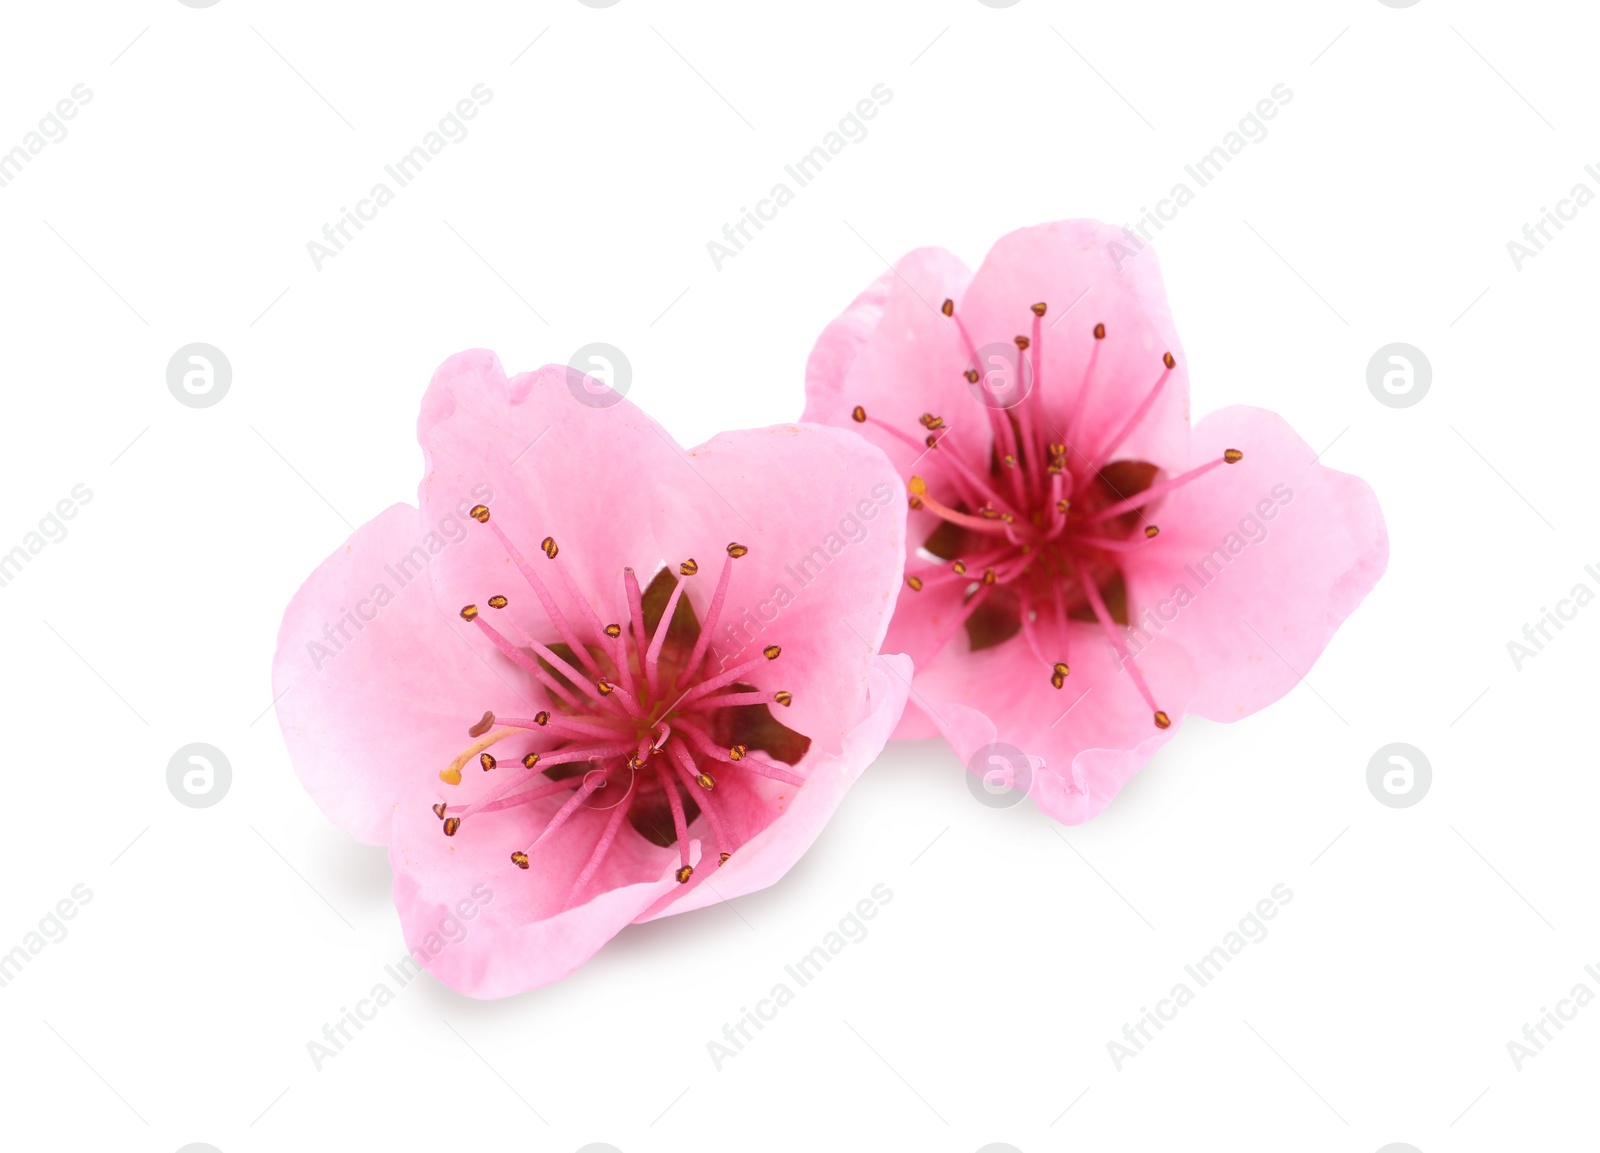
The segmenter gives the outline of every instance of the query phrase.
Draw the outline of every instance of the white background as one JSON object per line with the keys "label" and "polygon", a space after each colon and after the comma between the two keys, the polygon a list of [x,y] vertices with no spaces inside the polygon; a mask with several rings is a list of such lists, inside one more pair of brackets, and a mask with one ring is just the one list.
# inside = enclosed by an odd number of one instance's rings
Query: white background
{"label": "white background", "polygon": [[[1587,5],[1353,1],[1300,4],[875,3],[368,3],[126,1],[7,5],[0,31],[0,149],[9,149],[80,82],[93,99],[0,193],[6,369],[0,552],[18,544],[79,483],[93,498],[0,594],[10,786],[0,847],[0,952],[12,948],[79,883],[93,899],[0,993],[0,1101],[14,1148],[481,1149],[896,1148],[1378,1150],[1590,1147],[1600,1008],[1588,1007],[1518,1072],[1505,1046],[1598,963],[1593,695],[1600,608],[1589,607],[1518,671],[1505,646],[1600,563],[1592,501],[1598,207],[1589,207],[1518,271],[1505,246],[1600,161]],[[516,372],[610,341],[633,363],[632,395],[683,442],[798,415],[804,359],[825,322],[906,249],[943,244],[976,265],[992,240],[1020,225],[1074,216],[1132,222],[1280,82],[1293,101],[1157,238],[1198,415],[1241,401],[1271,407],[1379,493],[1393,543],[1390,571],[1301,686],[1268,711],[1228,728],[1192,720],[1100,819],[1064,830],[1032,807],[983,808],[942,744],[894,746],[866,776],[808,857],[773,890],[626,932],[569,981],[504,1002],[476,1003],[421,978],[318,1072],[305,1048],[403,954],[383,850],[360,848],[324,819],[295,781],[269,706],[274,633],[292,590],[357,524],[416,491],[416,406],[434,366],[459,348],[489,346]],[[1279,882],[1295,894],[1270,929],[1119,1072],[1106,1047]],[[879,882],[895,894],[869,929],[720,1072],[705,1048]],[[859,139],[720,272],[705,247],[880,82],[894,97]],[[480,82],[494,98],[425,172],[319,272],[305,246]],[[215,808],[184,808],[166,790],[168,757],[196,740],[226,752],[234,784]],[[180,406],[165,384],[168,357],[194,340],[226,352],[233,386],[214,408]],[[1386,408],[1367,390],[1367,360],[1392,340],[1424,350],[1434,383],[1414,408]],[[1394,740],[1425,751],[1434,784],[1413,808],[1381,806],[1365,784],[1368,758]]]}

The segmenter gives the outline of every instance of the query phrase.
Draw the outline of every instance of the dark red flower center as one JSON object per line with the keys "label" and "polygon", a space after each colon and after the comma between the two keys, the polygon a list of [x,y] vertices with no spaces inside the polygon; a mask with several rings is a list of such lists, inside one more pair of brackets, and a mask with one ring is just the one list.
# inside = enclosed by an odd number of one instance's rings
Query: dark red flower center
{"label": "dark red flower center", "polygon": [[636,834],[661,847],[679,847],[678,882],[690,881],[689,828],[703,816],[721,864],[749,837],[731,810],[717,800],[718,781],[737,773],[799,786],[805,779],[789,769],[804,757],[811,739],[778,722],[769,705],[790,706],[791,692],[758,688],[782,650],[776,643],[731,668],[718,668],[709,642],[728,595],[734,563],[750,550],[731,542],[703,626],[686,592],[700,568],[691,557],[672,570],[663,566],[642,589],[631,567],[620,574],[627,620],[606,623],[557,561],[561,549],[550,536],[540,546],[572,611],[564,611],[551,589],[491,517],[483,504],[470,513],[497,536],[538,602],[540,639],[528,631],[504,594],[485,601],[505,633],[474,603],[459,613],[521,672],[543,706],[520,718],[487,712],[467,732],[474,740],[438,775],[446,784],[459,785],[470,764],[500,775],[487,794],[464,806],[441,803],[433,807],[449,837],[474,816],[564,798],[528,842],[509,854],[516,866],[528,870],[540,846],[584,809],[604,813],[597,841],[573,884],[567,904],[575,903],[620,836]]}
{"label": "dark red flower center", "polygon": [[[959,440],[946,444],[949,430],[941,414],[923,413],[919,436],[877,420],[856,405],[852,419],[879,428],[918,451],[917,469],[907,480],[911,508],[933,513],[942,522],[922,541],[919,560],[908,565],[906,581],[914,592],[954,585],[962,590],[961,607],[934,648],[941,648],[964,628],[972,651],[999,645],[1021,633],[1033,656],[1049,671],[1050,684],[1060,690],[1069,676],[1069,621],[1097,623],[1162,729],[1170,726],[1118,631],[1129,619],[1125,563],[1161,531],[1145,517],[1148,506],[1220,465],[1243,459],[1238,449],[1170,479],[1152,462],[1118,456],[1119,450],[1151,414],[1177,365],[1171,352],[1163,354],[1159,374],[1119,427],[1096,444],[1088,438],[1085,416],[1107,327],[1097,323],[1082,380],[1068,402],[1047,409],[1042,368],[1044,302],[1032,305],[1031,335],[1016,335],[1008,346],[977,347],[949,299],[940,310],[955,322],[968,356],[961,372],[983,404],[990,435],[979,459]],[[996,363],[1007,379],[996,389],[989,380]],[[940,495],[935,497],[923,472],[935,479]]]}

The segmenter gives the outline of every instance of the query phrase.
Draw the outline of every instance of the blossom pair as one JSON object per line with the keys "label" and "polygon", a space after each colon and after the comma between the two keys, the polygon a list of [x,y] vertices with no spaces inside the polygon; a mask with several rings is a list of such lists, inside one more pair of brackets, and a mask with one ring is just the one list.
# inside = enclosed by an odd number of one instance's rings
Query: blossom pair
{"label": "blossom pair", "polygon": [[397,504],[362,527],[306,581],[285,615],[273,677],[280,720],[298,775],[326,814],[362,841],[389,846],[396,904],[413,947],[471,893],[476,913],[465,936],[425,961],[444,982],[475,996],[504,996],[564,977],[627,924],[700,907],[770,885],[795,862],[888,738],[942,735],[965,761],[1001,745],[1024,751],[1031,795],[1048,815],[1073,823],[1095,815],[1190,713],[1232,721],[1287,692],[1382,573],[1388,549],[1377,503],[1361,480],[1327,469],[1279,418],[1258,409],[1224,409],[1190,429],[1187,370],[1150,251],[1122,263],[1110,252],[1120,232],[1086,221],[1026,228],[1003,239],[975,274],[943,250],[916,250],[871,286],[824,331],[808,364],[802,423],[723,434],[687,452],[626,399],[602,404],[562,366],[507,378],[492,353],[460,353],[435,373],[418,426],[427,461],[417,507]]}

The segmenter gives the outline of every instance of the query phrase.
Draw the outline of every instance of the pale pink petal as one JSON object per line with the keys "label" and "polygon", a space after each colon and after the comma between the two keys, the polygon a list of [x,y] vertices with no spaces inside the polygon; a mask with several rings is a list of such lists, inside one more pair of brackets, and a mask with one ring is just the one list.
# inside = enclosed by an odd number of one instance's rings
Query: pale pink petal
{"label": "pale pink petal", "polygon": [[[564,978],[660,898],[681,888],[674,877],[678,853],[648,844],[625,822],[611,854],[590,882],[581,903],[562,909],[577,871],[600,835],[607,812],[585,809],[531,855],[530,868],[522,871],[510,861],[511,850],[526,846],[529,823],[518,809],[472,817],[455,837],[445,837],[422,794],[397,815],[389,859],[394,872],[393,895],[407,945],[435,977],[460,992],[479,998],[504,997]],[[462,903],[475,912],[457,928],[447,919],[461,920]],[[558,805],[553,799],[542,803],[547,817]],[[694,843],[691,861],[699,864],[699,842]]]}
{"label": "pale pink petal", "polygon": [[[1114,456],[1152,461],[1174,472],[1186,462],[1189,412],[1188,368],[1169,310],[1154,249],[1136,251],[1123,229],[1090,220],[1069,220],[1020,229],[1001,238],[990,251],[957,308],[977,343],[1003,342],[1031,334],[1033,302],[1049,308],[1041,324],[1042,364],[1038,383],[1044,407],[1075,452],[1089,458],[1108,441],[1161,375],[1163,353],[1171,352],[1177,364],[1150,413]],[[1068,417],[1083,387],[1087,387],[1084,422],[1068,437]],[[1097,324],[1105,324],[1106,338],[1097,341],[1092,333]],[[1090,354],[1098,347],[1093,373],[1087,373]]]}
{"label": "pale pink petal", "polygon": [[[805,420],[854,429],[884,450],[902,474],[923,451],[884,431],[877,423],[891,425],[920,442],[927,432],[918,421],[924,412],[945,416],[953,443],[976,445],[988,437],[987,425],[962,375],[970,361],[953,322],[940,312],[944,300],[958,298],[972,275],[958,259],[940,248],[915,249],[881,277],[824,331],[808,362]],[[873,422],[859,425],[851,420],[854,407],[862,406]]]}
{"label": "pale pink petal", "polygon": [[891,740],[920,740],[940,735],[940,729],[921,708],[910,706],[908,701],[908,706],[903,713],[891,736]]}
{"label": "pale pink petal", "polygon": [[1242,461],[1219,468],[1174,493],[1149,514],[1162,531],[1131,569],[1136,599],[1154,610],[1143,630],[1151,655],[1166,646],[1182,646],[1203,672],[1191,709],[1216,720],[1236,720],[1278,699],[1307,674],[1340,625],[1378,581],[1387,565],[1388,541],[1383,518],[1372,490],[1361,479],[1318,464],[1314,451],[1276,413],[1240,405],[1208,415],[1194,431],[1194,462],[1199,465],[1231,448],[1244,452]]}
{"label": "pale pink petal", "polygon": [[398,503],[361,527],[307,579],[284,613],[273,668],[273,688],[279,720],[292,763],[305,788],[330,819],[364,843],[386,843],[393,809],[407,782],[418,774],[431,776],[471,741],[466,732],[490,699],[506,690],[479,653],[457,634],[461,621],[443,614],[431,595],[425,571],[408,572],[404,561],[428,536],[415,507]]}
{"label": "pale pink petal", "polygon": [[[524,556],[545,563],[539,547],[546,536],[555,539],[566,571],[591,603],[612,605],[612,620],[622,616],[620,575],[624,565],[635,565],[647,582],[663,552],[650,531],[659,513],[709,497],[669,435],[626,398],[604,408],[582,403],[573,395],[571,369],[552,365],[507,381],[495,354],[476,350],[454,355],[435,373],[417,427],[427,466],[419,492],[424,523],[437,531],[440,547],[426,562],[443,608],[449,612],[496,594],[509,596],[518,609],[542,618],[531,593],[496,538],[469,519],[468,511],[481,502]],[[541,569],[547,582],[556,582],[555,574]]]}
{"label": "pale pink petal", "polygon": [[722,868],[711,871],[707,882],[654,916],[687,911],[767,887],[782,877],[814,842],[852,784],[881,753],[904,709],[913,671],[909,659],[899,654],[878,657],[866,675],[868,691],[860,719],[846,731],[842,749],[837,755],[808,755],[804,764],[808,772],[806,783],[758,835],[745,845]]}
{"label": "pale pink petal", "polygon": [[908,713],[917,708],[938,728],[964,763],[980,772],[970,759],[992,742],[1002,742],[1039,761],[1030,793],[1046,813],[1066,823],[1078,823],[1099,813],[1158,748],[1176,734],[1197,682],[1197,671],[1184,650],[1173,645],[1153,650],[1137,662],[1160,708],[1174,720],[1165,731],[1155,726],[1153,715],[1096,624],[1075,622],[1070,634],[1068,661],[1071,671],[1060,691],[1050,687],[1046,674],[1018,637],[993,648],[968,653],[962,637],[917,672]]}
{"label": "pale pink petal", "polygon": [[759,666],[747,679],[764,691],[792,691],[793,705],[772,710],[783,723],[827,745],[857,723],[872,660],[883,639],[899,590],[905,547],[905,487],[883,453],[856,435],[819,425],[803,424],[723,433],[688,454],[702,498],[656,511],[652,530],[673,563],[694,556],[701,569],[690,581],[691,599],[702,622],[730,542],[742,543],[750,551],[732,563],[731,589],[713,633],[712,659],[726,669],[759,656],[765,646],[778,644],[782,656]]}

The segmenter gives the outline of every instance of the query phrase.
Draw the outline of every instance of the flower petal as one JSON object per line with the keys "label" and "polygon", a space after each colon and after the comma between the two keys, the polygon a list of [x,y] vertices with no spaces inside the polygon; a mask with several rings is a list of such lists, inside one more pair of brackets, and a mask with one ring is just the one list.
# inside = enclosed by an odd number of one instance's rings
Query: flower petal
{"label": "flower petal", "polygon": [[905,549],[905,488],[884,454],[860,437],[838,429],[804,424],[723,433],[690,453],[700,499],[656,512],[654,531],[673,557],[697,557],[701,573],[689,579],[691,597],[702,622],[730,542],[745,544],[749,552],[733,562],[728,597],[713,634],[712,659],[726,669],[759,656],[766,645],[778,644],[782,655],[748,678],[766,691],[787,690],[795,695],[791,706],[777,710],[783,723],[820,741],[826,752],[837,752],[839,736],[858,721],[872,659],[884,637],[899,589]]}
{"label": "flower petal", "polygon": [[[1120,458],[1150,460],[1174,472],[1188,459],[1188,369],[1170,312],[1154,250],[1132,251],[1135,243],[1123,229],[1090,220],[1069,220],[1020,229],[998,240],[980,267],[959,307],[975,343],[1005,342],[1031,332],[1030,304],[1043,301],[1049,309],[1041,324],[1042,367],[1035,387],[1043,389],[1041,399],[1063,437],[1070,436],[1073,451],[1091,459],[1114,435],[1160,377],[1163,353],[1171,352],[1177,364],[1150,413],[1114,455]],[[1069,434],[1066,425],[1081,388],[1087,388],[1083,425]],[[1097,341],[1092,333],[1097,323],[1106,325],[1106,338]],[[1096,352],[1093,372],[1085,376],[1091,352]]]}
{"label": "flower petal", "polygon": [[1389,556],[1386,528],[1374,494],[1364,480],[1317,464],[1315,452],[1277,414],[1257,408],[1237,406],[1208,415],[1194,431],[1194,461],[1198,464],[1236,448],[1245,454],[1237,464],[1221,467],[1175,492],[1149,514],[1162,533],[1130,568],[1130,586],[1136,601],[1155,608],[1154,621],[1141,630],[1150,655],[1167,646],[1183,646],[1203,673],[1191,708],[1196,712],[1223,722],[1238,719],[1278,699],[1307,674],[1338,628],[1382,576]]}
{"label": "flower petal", "polygon": [[1186,651],[1176,645],[1153,649],[1137,662],[1159,705],[1174,721],[1168,730],[1156,727],[1152,713],[1096,624],[1074,623],[1065,657],[1071,671],[1060,691],[1050,687],[1048,670],[1033,658],[1021,636],[979,652],[969,652],[960,637],[917,673],[912,701],[930,718],[965,764],[982,773],[971,759],[990,743],[1001,742],[1038,761],[1030,794],[1045,812],[1064,823],[1079,823],[1098,814],[1163,743],[1175,735],[1195,686],[1195,670]]}
{"label": "flower petal", "polygon": [[410,570],[407,560],[429,535],[414,507],[398,503],[361,527],[307,579],[285,610],[272,671],[278,718],[292,762],[304,787],[331,820],[366,844],[386,842],[394,806],[411,778],[433,776],[471,741],[465,729],[506,687],[468,643],[454,633],[461,622],[443,614],[432,598],[425,570]]}
{"label": "flower petal", "polygon": [[653,563],[667,559],[649,531],[659,513],[708,496],[670,436],[626,398],[601,408],[578,400],[570,386],[576,379],[565,366],[549,366],[507,380],[494,353],[474,349],[449,358],[435,374],[424,400],[417,430],[427,462],[419,494],[424,519],[449,540],[430,565],[441,605],[448,613],[498,593],[542,617],[531,592],[494,534],[466,517],[473,504],[487,504],[494,521],[552,589],[563,588],[539,548],[546,537],[554,539],[563,568],[591,604],[611,606],[614,621],[622,615],[621,571],[632,564],[648,582]]}
{"label": "flower petal", "polygon": [[734,854],[725,867],[714,869],[715,886],[700,885],[682,899],[642,919],[688,911],[765,888],[779,880],[812,845],[850,787],[882,751],[904,709],[913,671],[910,660],[901,654],[877,657],[867,676],[868,694],[859,720],[847,730],[840,753],[807,757],[809,772],[805,783],[765,828]]}
{"label": "flower petal", "polygon": [[[527,871],[511,863],[509,852],[527,844],[528,821],[519,809],[469,817],[455,837],[446,837],[420,794],[397,812],[390,853],[394,898],[408,948],[434,976],[459,992],[479,998],[504,997],[551,983],[568,975],[653,903],[681,888],[674,876],[678,854],[650,845],[624,822],[612,850],[588,884],[583,902],[562,910],[576,873],[605,826],[606,810],[583,809],[534,852]],[[544,801],[546,817],[558,807],[560,797]],[[699,841],[691,844],[691,861],[699,866]]]}
{"label": "flower petal", "polygon": [[[954,323],[939,311],[945,299],[958,299],[972,275],[956,257],[940,248],[923,248],[910,253],[876,281],[824,330],[807,364],[807,402],[802,419],[856,430],[884,450],[902,474],[923,451],[875,426],[886,423],[919,443],[927,433],[919,420],[924,412],[947,418],[948,432],[970,448],[987,442],[986,421],[967,419],[978,408],[962,376],[969,359]],[[851,414],[855,406],[862,406],[874,423],[854,424]]]}

